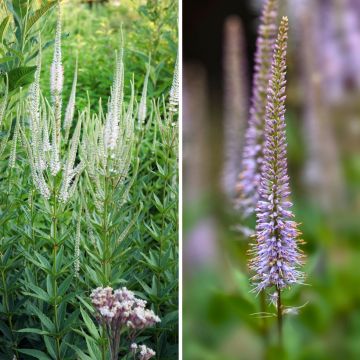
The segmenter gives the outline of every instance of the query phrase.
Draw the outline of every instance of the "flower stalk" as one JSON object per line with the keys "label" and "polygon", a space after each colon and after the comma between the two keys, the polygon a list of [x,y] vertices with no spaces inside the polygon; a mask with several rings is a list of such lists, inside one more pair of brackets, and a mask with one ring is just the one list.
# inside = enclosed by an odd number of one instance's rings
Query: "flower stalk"
{"label": "flower stalk", "polygon": [[255,63],[253,83],[253,90],[248,125],[245,135],[241,172],[239,178],[236,189],[238,194],[236,205],[241,211],[244,217],[247,217],[254,213],[259,196],[260,174],[263,155],[264,129],[264,122],[266,110],[266,105],[267,95],[266,91],[270,77],[271,61],[273,49],[276,37],[276,27],[278,0],[267,0],[263,8],[257,41],[255,57]]}
{"label": "flower stalk", "polygon": [[256,210],[257,221],[256,228],[256,241],[250,252],[253,256],[250,262],[250,269],[256,273],[252,278],[254,285],[254,291],[258,293],[275,287],[276,302],[278,322],[279,342],[281,342],[282,332],[282,314],[281,291],[286,288],[296,283],[303,283],[304,274],[298,269],[303,263],[303,255],[298,245],[302,242],[298,238],[300,234],[297,223],[292,220],[294,216],[291,210],[292,204],[288,199],[290,195],[289,178],[287,171],[285,108],[286,60],[288,21],[287,17],[283,17],[280,24],[278,36],[275,46],[268,91],[268,100],[266,109],[265,128],[264,159],[262,167],[258,203]]}

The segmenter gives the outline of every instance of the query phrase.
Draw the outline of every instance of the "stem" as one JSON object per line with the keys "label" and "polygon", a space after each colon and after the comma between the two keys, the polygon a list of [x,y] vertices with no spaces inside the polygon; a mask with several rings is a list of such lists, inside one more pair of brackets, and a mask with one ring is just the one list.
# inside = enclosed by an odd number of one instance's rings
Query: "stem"
{"label": "stem", "polygon": [[[262,335],[265,345],[267,345],[269,340],[268,333],[267,319],[264,317],[262,318],[261,331]],[[261,291],[260,294],[260,311],[263,313],[267,312],[266,311],[266,295],[265,291]]]}
{"label": "stem", "polygon": [[52,226],[51,224],[54,245],[53,250],[53,280],[54,302],[54,316],[56,332],[57,332],[56,337],[56,359],[59,360],[61,359],[60,354],[60,339],[58,335],[60,329],[59,328],[57,296],[57,266],[56,262],[58,245],[57,242],[57,216],[58,218],[57,209],[56,186],[55,181],[56,181],[54,177],[53,190],[53,205],[52,222]]}
{"label": "stem", "polygon": [[109,250],[108,237],[108,178],[109,177],[105,176],[105,195],[104,202],[103,221],[103,225],[102,223],[104,238],[104,243],[103,241],[104,246],[103,257],[102,262],[103,262],[102,266],[103,270],[103,284],[104,286],[108,284],[110,279],[109,280],[108,266],[107,261],[109,256],[108,255]]}
{"label": "stem", "polygon": [[106,360],[106,344],[104,340],[105,338],[106,340],[106,332],[105,325],[103,325],[102,328],[102,335],[101,348],[102,360]]}
{"label": "stem", "polygon": [[281,295],[281,291],[278,287],[277,290],[277,295],[278,293],[277,303],[277,319],[278,329],[279,343],[279,347],[282,348],[282,331],[283,323],[282,312]]}

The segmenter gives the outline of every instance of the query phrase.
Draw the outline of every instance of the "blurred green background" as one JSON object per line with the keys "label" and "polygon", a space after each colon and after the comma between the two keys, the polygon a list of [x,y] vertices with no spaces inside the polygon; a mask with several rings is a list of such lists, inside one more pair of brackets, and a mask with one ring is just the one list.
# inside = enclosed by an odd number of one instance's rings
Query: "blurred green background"
{"label": "blurred green background", "polygon": [[[154,0],[134,1],[130,0],[112,1],[97,1],[63,0],[63,37],[62,46],[65,77],[64,92],[64,100],[70,96],[72,81],[70,74],[74,74],[76,55],[79,61],[77,106],[82,109],[87,103],[87,92],[95,110],[100,97],[104,99],[110,94],[110,86],[114,69],[108,59],[115,59],[114,51],[119,48],[121,41],[120,29],[122,25],[124,39],[126,72],[125,84],[129,87],[133,72],[136,80],[135,87],[140,94],[148,60],[151,55],[151,69],[148,90],[149,97],[158,97],[166,91],[172,80],[178,46],[177,41],[177,0],[166,0],[162,1]],[[45,91],[49,91],[49,70],[52,59],[52,49],[43,53],[42,76],[42,87]],[[55,27],[53,23],[56,19],[52,16],[46,25],[48,37],[52,40]]]}
{"label": "blurred green background", "polygon": [[[284,293],[284,306],[301,307],[297,315],[286,315],[284,326],[284,355],[276,347],[276,317],[258,318],[252,314],[260,311],[260,299],[250,292],[247,251],[251,240],[242,232],[254,228],[255,218],[244,221],[233,207],[229,189],[224,189],[222,183],[226,138],[226,112],[224,98],[236,95],[224,92],[223,72],[224,22],[228,15],[239,15],[242,32],[239,39],[243,44],[242,57],[249,63],[243,69],[243,95],[247,100],[252,76],[252,61],[259,16],[262,1],[224,1],[217,9],[213,1],[201,2],[208,10],[200,16],[199,4],[184,0],[184,20],[188,24],[197,22],[194,37],[184,36],[184,88],[183,92],[184,166],[184,359],[199,360],[224,359],[228,360],[287,359],[301,360],[360,359],[360,96],[360,49],[360,5],[358,1],[280,1],[280,15],[288,15],[290,25],[288,67],[287,110],[286,114],[290,181],[295,215],[306,243],[303,247],[306,257],[306,285],[293,287]],[[202,44],[201,51],[197,51],[200,40],[206,31],[213,40]],[[268,305],[268,312],[275,312],[274,306]],[[240,146],[243,141],[241,135],[238,140]],[[213,53],[211,59],[205,54]]]}

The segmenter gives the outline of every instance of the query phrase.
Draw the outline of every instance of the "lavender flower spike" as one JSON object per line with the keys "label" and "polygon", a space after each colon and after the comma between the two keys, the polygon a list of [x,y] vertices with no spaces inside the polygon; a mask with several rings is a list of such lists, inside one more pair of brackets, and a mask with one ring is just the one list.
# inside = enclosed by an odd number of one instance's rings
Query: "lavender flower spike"
{"label": "lavender flower spike", "polygon": [[277,27],[276,25],[278,0],[266,0],[262,14],[257,41],[257,47],[255,55],[255,63],[253,83],[253,90],[248,125],[245,135],[245,138],[241,170],[236,188],[238,194],[237,198],[236,205],[242,212],[245,218],[254,212],[258,198],[258,191],[262,158],[263,133],[266,104],[266,91],[270,77],[272,53],[275,42]]}
{"label": "lavender flower spike", "polygon": [[269,82],[265,122],[265,131],[264,156],[259,191],[260,198],[256,210],[257,219],[256,232],[256,241],[251,252],[255,256],[250,263],[250,267],[256,274],[252,279],[255,284],[255,291],[259,292],[269,287],[275,286],[278,291],[294,283],[302,283],[304,274],[297,269],[303,262],[303,255],[298,246],[300,242],[297,237],[301,234],[297,228],[297,223],[291,220],[294,216],[290,209],[292,205],[288,200],[290,194],[289,179],[287,172],[287,163],[285,123],[285,111],[286,57],[288,22],[287,17],[283,17],[280,25],[278,37],[275,47],[271,73],[271,78]]}

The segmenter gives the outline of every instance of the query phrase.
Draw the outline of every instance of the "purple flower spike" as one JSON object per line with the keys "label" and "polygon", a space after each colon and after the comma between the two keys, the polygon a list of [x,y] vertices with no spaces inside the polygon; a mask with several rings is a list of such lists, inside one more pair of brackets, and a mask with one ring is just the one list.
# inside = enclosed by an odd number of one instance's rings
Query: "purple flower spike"
{"label": "purple flower spike", "polygon": [[279,29],[278,38],[276,42],[268,90],[265,123],[265,131],[264,156],[259,189],[259,199],[256,210],[257,219],[256,232],[256,242],[251,251],[254,257],[250,263],[250,267],[256,274],[252,279],[255,285],[255,291],[259,292],[269,287],[275,286],[277,291],[294,283],[302,283],[304,274],[297,269],[303,262],[303,256],[298,246],[300,233],[297,228],[297,223],[292,220],[294,216],[290,209],[293,205],[287,200],[290,194],[289,179],[287,172],[287,163],[285,121],[285,111],[286,57],[288,22],[287,17],[283,17]]}
{"label": "purple flower spike", "polygon": [[248,125],[245,135],[241,172],[239,178],[236,189],[238,195],[236,205],[242,212],[245,218],[254,212],[258,198],[258,190],[260,178],[260,171],[262,159],[262,151],[264,122],[266,107],[266,92],[270,76],[271,63],[273,48],[275,43],[277,27],[276,25],[278,0],[267,0],[263,9],[256,46],[254,75],[253,82],[253,90]]}

